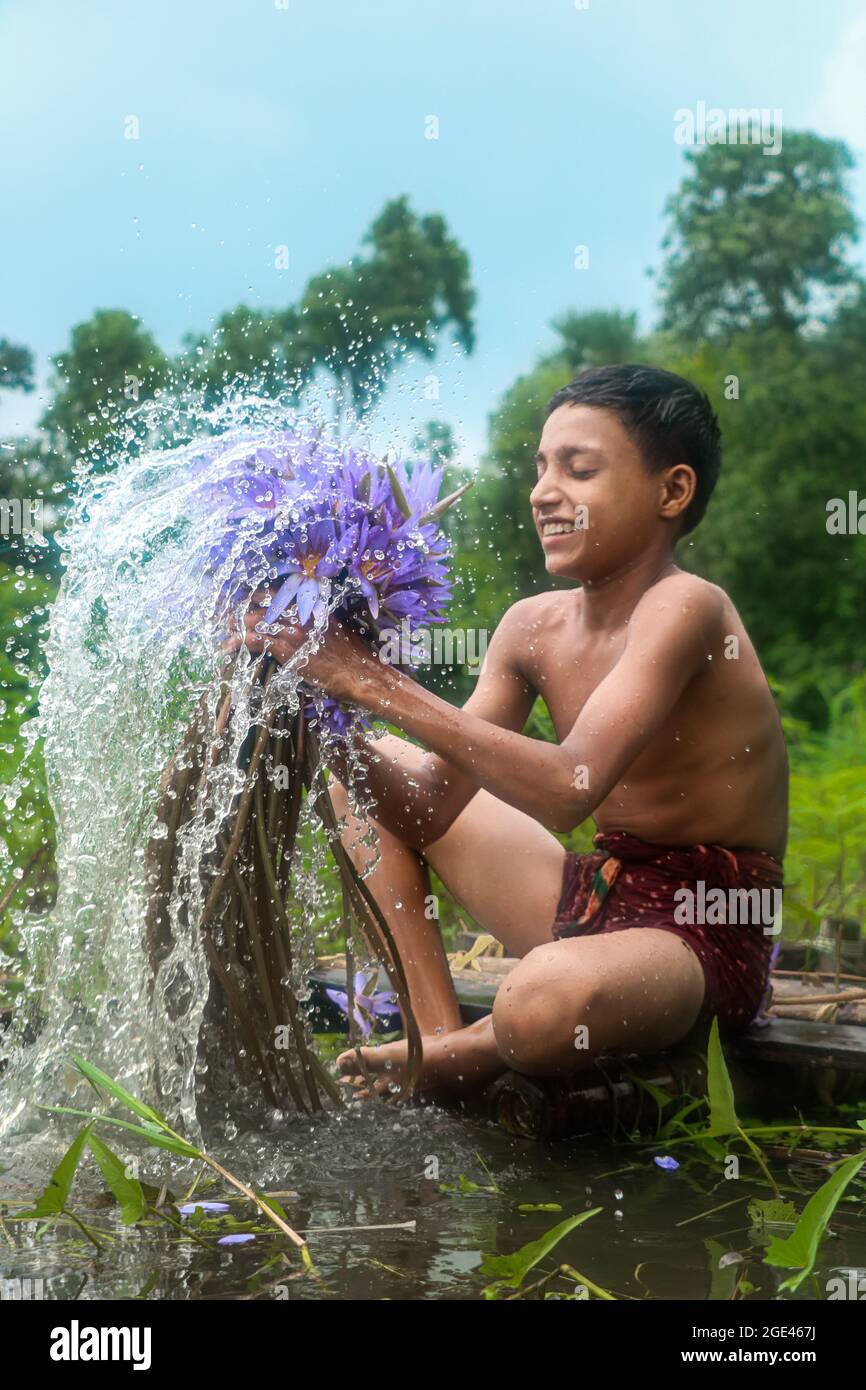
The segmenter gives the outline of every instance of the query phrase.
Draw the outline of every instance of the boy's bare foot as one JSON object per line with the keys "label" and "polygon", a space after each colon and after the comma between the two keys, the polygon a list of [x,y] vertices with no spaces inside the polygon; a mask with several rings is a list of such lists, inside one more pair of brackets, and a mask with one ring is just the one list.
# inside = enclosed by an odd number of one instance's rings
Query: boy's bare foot
{"label": "boy's bare foot", "polygon": [[[488,1016],[466,1027],[442,1035],[422,1036],[422,1062],[417,1095],[422,1099],[454,1101],[483,1087],[507,1068],[496,1047],[491,1016]],[[404,1040],[377,1046],[367,1046],[360,1049],[373,1089],[385,1097],[396,1095],[402,1087],[406,1074],[408,1047]],[[355,1050],[347,1050],[336,1061],[343,1081],[355,1086],[359,1095],[368,1095],[367,1082],[360,1070]]]}

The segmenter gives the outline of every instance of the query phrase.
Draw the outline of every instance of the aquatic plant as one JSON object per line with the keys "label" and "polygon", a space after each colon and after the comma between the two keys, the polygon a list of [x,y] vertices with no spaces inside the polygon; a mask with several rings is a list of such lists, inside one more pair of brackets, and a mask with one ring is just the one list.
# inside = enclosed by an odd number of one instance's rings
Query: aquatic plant
{"label": "aquatic plant", "polygon": [[[137,1123],[111,1114],[95,1114],[66,1106],[44,1107],[58,1114],[76,1116],[87,1121],[66,1150],[33,1208],[20,1209],[11,1219],[20,1222],[39,1221],[43,1226],[64,1218],[76,1225],[97,1249],[101,1243],[90,1227],[69,1206],[73,1183],[86,1148],[90,1151],[100,1168],[107,1185],[120,1208],[122,1225],[137,1225],[152,1211],[166,1217],[164,1188],[152,1204],[141,1181],[132,1174],[129,1167],[93,1130],[100,1123],[115,1126],[153,1146],[187,1160],[196,1160],[231,1185],[259,1209],[271,1224],[295,1245],[307,1270],[314,1269],[306,1241],[289,1226],[279,1203],[254,1191],[213,1157],[177,1134],[159,1112],[128,1092],[111,1077],[83,1059],[74,1056],[69,1060],[102,1100],[113,1098],[136,1117]],[[176,1209],[179,1217],[198,1211],[227,1212],[228,1205],[220,1202],[185,1203]],[[235,1243],[237,1236],[224,1236],[217,1244]]]}

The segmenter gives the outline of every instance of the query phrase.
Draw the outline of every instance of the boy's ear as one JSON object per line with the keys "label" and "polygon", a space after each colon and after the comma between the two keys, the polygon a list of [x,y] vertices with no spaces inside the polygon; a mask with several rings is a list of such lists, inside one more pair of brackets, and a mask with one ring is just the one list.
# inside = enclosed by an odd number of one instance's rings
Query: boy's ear
{"label": "boy's ear", "polygon": [[688,464],[678,464],[667,470],[663,475],[659,514],[664,518],[673,520],[682,517],[694,497],[696,488],[696,476],[694,471]]}

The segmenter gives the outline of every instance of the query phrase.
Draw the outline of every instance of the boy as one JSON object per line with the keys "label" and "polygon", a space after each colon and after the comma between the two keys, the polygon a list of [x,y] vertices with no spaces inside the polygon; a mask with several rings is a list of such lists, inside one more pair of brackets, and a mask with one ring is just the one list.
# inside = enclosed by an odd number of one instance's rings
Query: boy
{"label": "boy", "polygon": [[[549,401],[529,503],[548,573],[580,584],[520,601],[507,612],[493,638],[477,686],[461,711],[381,662],[356,638],[333,628],[303,673],[337,698],[384,716],[423,747],[389,735],[377,741],[370,769],[382,855],[368,882],[390,924],[403,958],[423,1042],[422,1094],[452,1098],[510,1069],[532,1074],[568,1073],[608,1051],[653,1052],[672,1045],[714,1014],[725,1032],[745,1030],[761,1004],[776,927],[754,904],[778,896],[786,834],[787,759],[779,718],[762,669],[737,613],[724,591],[676,567],[673,548],[701,519],[719,474],[719,425],[706,397],[684,379],[656,368],[632,364],[587,369]],[[463,1028],[438,930],[425,914],[428,863],[480,926],[521,960],[501,985],[490,1017]],[[406,1060],[405,1042],[362,1049],[369,1076],[382,1093],[397,1089]],[[304,637],[286,625],[257,633],[264,609],[247,614],[245,645],[287,661]],[[595,854],[569,855],[551,832],[569,832],[591,814],[598,828]],[[560,742],[548,745],[520,734],[537,694],[549,709]],[[350,817],[345,839],[358,864],[365,862],[359,823]],[[356,1056],[350,1051],[339,1059],[343,1074],[361,1087]],[[716,889],[731,910],[703,911]],[[336,786],[337,811],[347,812],[345,792]]]}

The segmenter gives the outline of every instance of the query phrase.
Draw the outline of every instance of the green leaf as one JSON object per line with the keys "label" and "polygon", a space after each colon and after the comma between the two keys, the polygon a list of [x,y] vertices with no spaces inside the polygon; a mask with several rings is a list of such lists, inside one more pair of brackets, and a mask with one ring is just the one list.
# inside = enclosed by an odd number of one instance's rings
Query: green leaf
{"label": "green leaf", "polygon": [[178,1137],[167,1134],[155,1128],[152,1130],[118,1118],[101,1114],[94,1116],[84,1111],[67,1107],[52,1106],[39,1107],[53,1113],[64,1114],[87,1118],[95,1122],[103,1122],[123,1128],[142,1137],[149,1143],[184,1157],[201,1158],[200,1151]]}
{"label": "green leaf", "polygon": [[736,1132],[741,1126],[736,1114],[733,1090],[720,1041],[718,1023],[718,1019],[714,1018],[711,1027],[708,1048],[708,1097],[710,1109],[710,1128],[714,1133],[723,1134]]}
{"label": "green leaf", "polygon": [[766,1200],[754,1199],[749,1202],[747,1209],[749,1217],[755,1227],[760,1228],[770,1224],[785,1224],[792,1225],[796,1222],[798,1213],[793,1203],[775,1198]]}
{"label": "green leaf", "polygon": [[570,1232],[601,1211],[601,1206],[581,1213],[560,1223],[538,1239],[525,1245],[511,1255],[503,1256],[483,1255],[481,1269],[482,1275],[517,1290],[529,1271],[545,1257]]}
{"label": "green leaf", "polygon": [[633,1083],[637,1085],[653,1099],[660,1110],[664,1108],[677,1098],[656,1084],[646,1080],[629,1071],[628,1074]]}
{"label": "green leaf", "polygon": [[110,1189],[121,1208],[122,1222],[126,1225],[134,1224],[143,1218],[147,1210],[147,1203],[141,1186],[137,1179],[127,1176],[123,1162],[97,1135],[89,1133],[87,1143],[97,1162]]}
{"label": "green leaf", "polygon": [[74,1065],[96,1089],[106,1091],[125,1105],[140,1117],[167,1130],[167,1122],[152,1108],[132,1095],[99,1068],[74,1055],[70,1058]]}
{"label": "green leaf", "polygon": [[773,1238],[765,1257],[765,1262],[773,1266],[799,1269],[799,1273],[791,1276],[780,1285],[780,1289],[794,1291],[813,1270],[819,1244],[835,1208],[848,1185],[866,1162],[866,1150],[842,1163],[833,1174],[808,1201],[793,1232],[785,1239]]}
{"label": "green leaf", "polygon": [[456,1185],[440,1183],[440,1190],[447,1193],[457,1195],[470,1195],[480,1193],[497,1194],[498,1190],[496,1187],[480,1185],[460,1174]]}
{"label": "green leaf", "polygon": [[19,1218],[27,1219],[31,1216],[40,1218],[57,1215],[64,1210],[79,1162],[92,1125],[88,1122],[76,1136],[53,1173],[48,1183],[33,1209],[24,1213],[19,1213]]}

